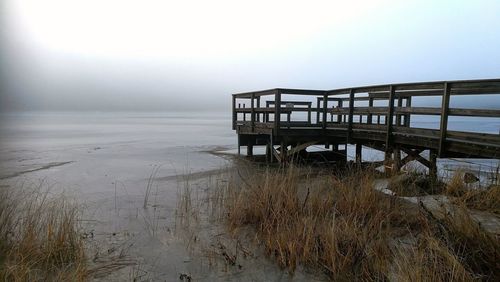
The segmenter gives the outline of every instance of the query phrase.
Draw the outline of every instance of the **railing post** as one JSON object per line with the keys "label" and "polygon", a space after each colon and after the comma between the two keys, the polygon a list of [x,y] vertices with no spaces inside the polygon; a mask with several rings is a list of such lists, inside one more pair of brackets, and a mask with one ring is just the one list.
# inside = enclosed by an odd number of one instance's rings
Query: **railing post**
{"label": "railing post", "polygon": [[320,108],[320,101],[321,97],[317,97],[316,113],[316,124],[319,124],[319,120],[320,114],[319,110]]}
{"label": "railing post", "polygon": [[[261,97],[259,96],[255,99],[257,99],[257,106],[256,106],[259,110],[260,108],[260,99]],[[257,113],[257,119],[256,117],[257,122],[260,122],[260,113],[261,112]]]}
{"label": "railing post", "polygon": [[323,122],[322,127],[324,131],[326,129],[327,119],[327,112],[328,96],[327,94],[324,94],[323,99]]}
{"label": "railing post", "polygon": [[[338,124],[342,123],[343,116],[342,114],[338,114],[337,117],[337,123],[340,123]],[[343,102],[342,100],[338,100],[338,108],[340,111],[343,106]]]}
{"label": "railing post", "polygon": [[280,128],[281,110],[281,90],[277,89],[275,93],[275,113],[274,124],[275,134],[278,135]]}
{"label": "railing post", "polygon": [[386,139],[386,154],[390,154],[391,153],[392,141],[392,125],[394,113],[394,104],[395,88],[392,84],[389,89],[389,98],[388,113],[386,119],[387,128]]}
{"label": "railing post", "polygon": [[308,124],[311,124],[311,103],[309,103],[308,106]]}
{"label": "railing post", "polygon": [[[367,122],[368,124],[372,124],[373,114],[369,113],[367,117]],[[370,109],[369,110],[370,112],[372,107],[373,109],[373,104],[374,100],[373,98],[369,98],[369,100],[368,105]]]}
{"label": "railing post", "polygon": [[448,118],[448,114],[451,89],[449,82],[445,82],[444,85],[442,101],[441,115],[440,130],[440,138],[438,151],[438,155],[439,157],[443,157],[445,152],[445,147],[447,130]]}
{"label": "railing post", "polygon": [[[404,122],[405,120],[404,126],[409,127],[410,127],[410,121],[411,113],[409,113],[405,115],[405,119]],[[410,96],[406,98],[406,106],[410,111],[411,105],[411,103],[412,97]]]}
{"label": "railing post", "polygon": [[236,128],[237,117],[236,108],[236,96],[233,95],[232,98],[232,129],[235,130]]}
{"label": "railing post", "polygon": [[[269,122],[269,118],[270,112],[266,110],[265,114],[264,115],[264,122],[268,123]],[[266,101],[266,109],[269,108],[270,104],[270,101]]]}
{"label": "railing post", "polygon": [[354,103],[354,93],[355,95],[354,89],[350,89],[349,100],[349,108],[348,119],[347,138],[347,143],[351,143],[352,139],[352,125],[353,121]]}
{"label": "railing post", "polygon": [[[402,115],[400,114],[396,114],[396,126],[400,126],[401,124],[401,119]],[[398,98],[398,102],[397,106],[399,110],[402,106],[403,102],[403,98],[399,97]]]}
{"label": "railing post", "polygon": [[251,99],[251,129],[253,133],[255,130],[255,107],[254,102],[255,98],[255,94],[252,94]]}

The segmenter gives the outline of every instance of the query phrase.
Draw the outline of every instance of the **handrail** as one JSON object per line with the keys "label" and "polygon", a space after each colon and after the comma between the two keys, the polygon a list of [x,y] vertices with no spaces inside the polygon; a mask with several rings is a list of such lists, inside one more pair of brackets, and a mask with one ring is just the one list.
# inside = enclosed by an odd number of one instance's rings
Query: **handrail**
{"label": "handrail", "polygon": [[492,79],[462,80],[442,81],[420,82],[386,84],[378,85],[372,85],[356,87],[350,87],[337,89],[327,90],[292,89],[288,88],[276,88],[264,90],[238,93],[232,95],[241,98],[250,98],[253,93],[256,96],[261,96],[272,95],[279,91],[284,94],[317,95],[323,95],[323,91],[329,96],[337,94],[349,94],[350,89],[354,89],[356,93],[367,92],[388,92],[389,87],[391,86],[395,87],[396,92],[421,90],[421,92],[432,90],[442,90],[444,83],[455,84],[455,88],[457,88],[457,94],[461,94],[468,89],[474,88],[486,91],[490,90],[484,86],[495,87],[500,87],[500,78],[496,78]]}

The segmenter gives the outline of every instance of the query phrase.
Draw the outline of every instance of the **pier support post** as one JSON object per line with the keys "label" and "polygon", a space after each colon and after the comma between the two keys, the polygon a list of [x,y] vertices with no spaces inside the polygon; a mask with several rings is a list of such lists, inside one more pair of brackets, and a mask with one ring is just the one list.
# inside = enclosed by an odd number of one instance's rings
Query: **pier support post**
{"label": "pier support post", "polygon": [[338,148],[338,144],[332,144],[332,149],[331,147],[332,151],[338,151],[339,147]]}
{"label": "pier support post", "polygon": [[362,144],[360,143],[356,143],[356,150],[355,157],[355,161],[358,166],[361,166],[362,162]]}
{"label": "pier support post", "polygon": [[394,148],[393,156],[394,160],[393,167],[393,173],[396,173],[400,171],[401,167],[401,150],[397,147]]}
{"label": "pier support post", "polygon": [[384,165],[384,171],[386,176],[391,176],[392,174],[392,165],[393,167],[392,153],[387,149],[385,150]]}
{"label": "pier support post", "polygon": [[241,155],[240,136],[238,133],[237,143],[237,147],[238,155],[239,156]]}
{"label": "pier support post", "polygon": [[281,142],[280,152],[281,160],[282,163],[286,163],[287,161],[287,146],[288,146],[286,142]]}
{"label": "pier support post", "polygon": [[247,147],[247,156],[253,156],[253,144],[248,144]]}
{"label": "pier support post", "polygon": [[268,145],[269,143],[268,148],[270,152],[270,163],[273,163],[275,158],[274,155],[274,143],[273,134],[271,134],[270,137],[270,143],[269,141]]}
{"label": "pier support post", "polygon": [[273,154],[271,144],[269,141],[266,146],[266,162],[271,163],[272,163]]}

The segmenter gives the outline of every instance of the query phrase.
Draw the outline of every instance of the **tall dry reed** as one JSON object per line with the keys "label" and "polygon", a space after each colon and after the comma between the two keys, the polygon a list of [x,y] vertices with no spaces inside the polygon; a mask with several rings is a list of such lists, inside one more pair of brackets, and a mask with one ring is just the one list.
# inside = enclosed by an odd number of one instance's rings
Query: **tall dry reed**
{"label": "tall dry reed", "polygon": [[78,219],[79,213],[76,205],[63,196],[55,196],[39,187],[34,188],[22,187],[15,189],[3,186],[0,190],[0,280],[9,281],[81,281],[85,279],[86,273],[85,257],[82,238],[80,234]]}

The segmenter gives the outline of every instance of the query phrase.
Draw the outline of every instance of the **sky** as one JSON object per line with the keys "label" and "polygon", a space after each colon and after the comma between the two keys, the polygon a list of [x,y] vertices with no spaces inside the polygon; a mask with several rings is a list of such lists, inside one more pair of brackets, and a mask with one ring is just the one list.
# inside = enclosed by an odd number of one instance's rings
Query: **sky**
{"label": "sky", "polygon": [[260,1],[214,0],[210,1],[108,0],[0,0],[0,109],[7,111],[147,111],[230,110],[230,93],[280,87],[291,88],[331,89],[364,85],[440,80],[500,78],[500,0],[459,1],[391,1]]}

